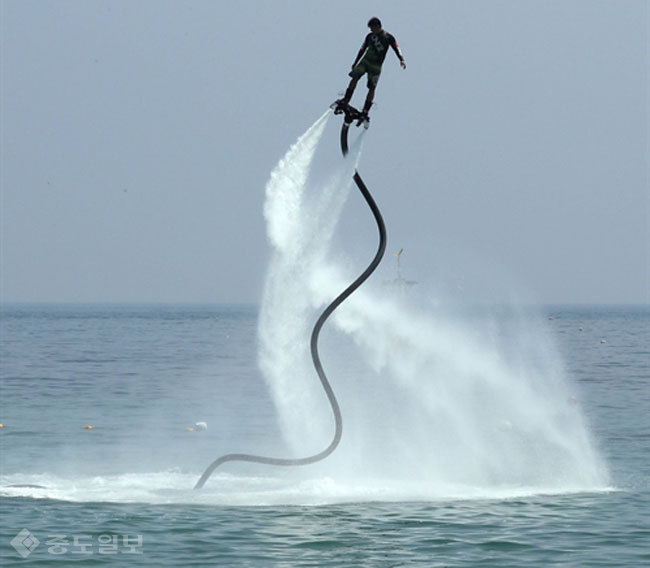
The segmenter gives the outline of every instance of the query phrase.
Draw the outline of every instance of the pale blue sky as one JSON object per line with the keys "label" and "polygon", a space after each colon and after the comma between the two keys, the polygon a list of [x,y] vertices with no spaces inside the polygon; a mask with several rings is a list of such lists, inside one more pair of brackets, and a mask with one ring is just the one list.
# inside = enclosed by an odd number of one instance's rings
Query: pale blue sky
{"label": "pale blue sky", "polygon": [[[3,301],[259,301],[269,252],[262,213],[265,183],[272,168],[290,145],[346,87],[348,71],[374,14],[399,41],[409,67],[403,72],[392,54],[386,59],[359,168],[385,214],[391,252],[404,247],[404,275],[434,289],[465,290],[469,297],[501,297],[500,289],[514,289],[538,302],[648,303],[650,262],[649,116],[650,4],[645,0],[415,1],[402,2],[208,1],[3,0],[2,5],[2,157],[2,255],[0,264]],[[373,255],[376,238],[361,200],[350,199],[336,239],[342,253],[362,262]],[[338,144],[335,119],[324,139]],[[394,258],[388,255],[383,273],[392,274]],[[361,82],[354,101],[360,103],[366,90]]]}

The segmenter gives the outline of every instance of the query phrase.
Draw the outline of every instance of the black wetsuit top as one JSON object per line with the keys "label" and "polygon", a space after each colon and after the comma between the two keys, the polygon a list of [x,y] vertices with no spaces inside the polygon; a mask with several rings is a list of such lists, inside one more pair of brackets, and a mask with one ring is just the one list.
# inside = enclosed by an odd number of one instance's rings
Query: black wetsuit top
{"label": "black wetsuit top", "polygon": [[403,57],[400,51],[396,40],[394,36],[383,30],[377,34],[371,32],[367,35],[362,46],[362,50],[365,48],[366,52],[363,58],[372,63],[381,65],[385,59],[389,46],[394,50],[401,62]]}

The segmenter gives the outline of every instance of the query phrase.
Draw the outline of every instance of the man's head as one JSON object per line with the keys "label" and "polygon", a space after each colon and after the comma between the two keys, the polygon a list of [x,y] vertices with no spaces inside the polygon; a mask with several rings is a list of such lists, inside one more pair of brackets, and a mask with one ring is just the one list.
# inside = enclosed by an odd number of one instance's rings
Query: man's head
{"label": "man's head", "polygon": [[369,20],[367,25],[370,29],[372,33],[377,33],[381,31],[382,27],[381,21],[376,17],[374,17]]}

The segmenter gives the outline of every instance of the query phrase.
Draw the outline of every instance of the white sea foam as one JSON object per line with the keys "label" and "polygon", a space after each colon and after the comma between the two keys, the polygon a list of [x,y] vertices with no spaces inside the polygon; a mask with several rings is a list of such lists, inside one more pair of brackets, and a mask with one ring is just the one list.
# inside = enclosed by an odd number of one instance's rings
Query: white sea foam
{"label": "white sea foam", "polygon": [[[286,505],[320,505],[357,502],[444,501],[523,498],[538,495],[559,495],[586,489],[532,486],[483,488],[460,484],[436,485],[423,481],[387,478],[329,476],[299,477],[284,470],[267,470],[257,475],[217,472],[201,491],[192,490],[197,475],[177,470],[147,473],[128,473],[100,476],[59,476],[48,474],[17,474],[0,476],[0,496],[46,499],[80,503],[94,502],[117,503],[240,505],[245,506]],[[611,491],[611,488],[592,488],[593,492]],[[25,487],[26,483],[42,487]]]}

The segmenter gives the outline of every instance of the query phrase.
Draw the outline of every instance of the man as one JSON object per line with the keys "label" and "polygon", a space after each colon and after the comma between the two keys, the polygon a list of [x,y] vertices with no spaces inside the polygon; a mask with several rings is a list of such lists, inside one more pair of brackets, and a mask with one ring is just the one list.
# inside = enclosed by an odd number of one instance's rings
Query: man
{"label": "man", "polygon": [[360,77],[367,73],[367,82],[368,92],[362,113],[364,119],[368,121],[368,112],[374,99],[375,91],[380,75],[382,65],[388,51],[389,46],[393,49],[399,59],[402,68],[406,69],[406,63],[394,36],[382,29],[381,21],[374,16],[367,23],[371,31],[366,37],[358,53],[352,66],[352,71],[348,74],[352,78],[343,98],[337,101],[340,107],[348,106]]}

